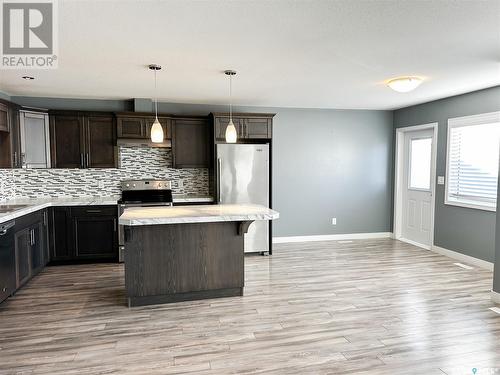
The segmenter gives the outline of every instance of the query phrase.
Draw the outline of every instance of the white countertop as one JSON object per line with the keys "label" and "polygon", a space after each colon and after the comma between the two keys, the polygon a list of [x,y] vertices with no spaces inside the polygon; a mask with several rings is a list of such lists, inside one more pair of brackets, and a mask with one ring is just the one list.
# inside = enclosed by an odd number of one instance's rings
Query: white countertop
{"label": "white countertop", "polygon": [[[0,202],[0,206],[7,205],[26,205],[28,206],[6,213],[0,213],[0,224],[48,207],[61,206],[76,206],[99,205],[116,205],[118,200],[120,199],[120,196],[99,197],[93,196],[86,196],[84,197],[52,197],[32,199],[28,198],[21,198]],[[173,203],[202,203],[213,202],[213,197],[212,196],[173,194]]]}
{"label": "white countertop", "polygon": [[279,218],[279,213],[264,206],[247,204],[223,204],[219,205],[199,205],[176,207],[134,207],[126,209],[119,219],[119,224],[129,226],[152,225],[213,222],[240,221],[273,220]]}
{"label": "white countertop", "polygon": [[28,206],[6,213],[0,213],[0,224],[37,211],[45,208],[57,206],[75,206],[98,205],[116,205],[119,197],[113,196],[111,197],[69,197],[47,198],[31,199],[23,198],[0,202],[0,205],[26,205]]}

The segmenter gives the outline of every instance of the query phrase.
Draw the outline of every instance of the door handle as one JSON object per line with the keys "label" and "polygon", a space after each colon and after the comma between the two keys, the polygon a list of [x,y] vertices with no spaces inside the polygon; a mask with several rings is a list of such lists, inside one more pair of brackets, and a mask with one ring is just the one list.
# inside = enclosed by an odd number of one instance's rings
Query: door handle
{"label": "door handle", "polygon": [[217,177],[218,175],[217,182],[217,199],[218,203],[221,203],[221,187],[220,189],[221,176],[222,162],[221,158],[218,158],[217,161]]}

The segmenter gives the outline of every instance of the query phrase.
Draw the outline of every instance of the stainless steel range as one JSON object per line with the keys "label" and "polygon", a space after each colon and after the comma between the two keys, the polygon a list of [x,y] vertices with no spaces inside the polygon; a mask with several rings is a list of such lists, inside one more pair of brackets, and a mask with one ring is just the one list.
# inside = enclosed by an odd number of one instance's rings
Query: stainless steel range
{"label": "stainless steel range", "polygon": [[[118,202],[118,206],[119,216],[121,216],[125,209],[129,207],[173,206],[171,182],[167,180],[147,180],[130,180],[121,182],[121,186],[122,194],[121,198]],[[123,263],[124,257],[124,227],[120,225],[118,227],[119,251],[119,261]]]}

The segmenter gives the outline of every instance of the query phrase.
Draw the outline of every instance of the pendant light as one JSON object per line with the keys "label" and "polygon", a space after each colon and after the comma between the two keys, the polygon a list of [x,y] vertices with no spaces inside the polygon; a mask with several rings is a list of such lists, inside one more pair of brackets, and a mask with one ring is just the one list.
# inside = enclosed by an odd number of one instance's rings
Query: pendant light
{"label": "pendant light", "polygon": [[158,110],[157,87],[157,71],[161,70],[161,66],[156,64],[149,65],[149,69],[154,71],[155,87],[155,119],[152,125],[150,133],[151,135],[151,141],[154,143],[162,143],[164,140],[164,135],[163,128],[158,119]]}
{"label": "pendant light", "polygon": [[230,111],[230,115],[229,122],[226,128],[225,135],[226,144],[227,143],[236,143],[237,139],[237,131],[232,119],[232,78],[235,74],[236,76],[236,71],[232,70],[226,70],[224,73],[229,76],[230,84],[230,105],[229,107]]}

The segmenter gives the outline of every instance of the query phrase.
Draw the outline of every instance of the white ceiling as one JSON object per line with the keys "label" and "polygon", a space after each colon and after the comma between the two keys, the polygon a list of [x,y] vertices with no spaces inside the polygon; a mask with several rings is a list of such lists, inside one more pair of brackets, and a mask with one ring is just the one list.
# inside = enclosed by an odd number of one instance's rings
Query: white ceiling
{"label": "white ceiling", "polygon": [[[167,1],[93,0],[87,1],[59,0],[59,68],[55,70],[18,71],[0,70],[0,90],[12,95],[89,98],[143,98],[153,96],[153,75],[145,66],[150,63],[158,63],[166,68],[159,73],[158,94],[160,100],[169,102],[221,104],[227,102],[228,82],[222,71],[228,68],[236,69],[238,73],[234,80],[234,102],[241,105],[328,108],[393,109],[500,84],[500,1],[435,0],[431,1],[330,1],[326,0],[304,1],[281,0],[237,1],[221,0],[199,1],[187,0]],[[417,75],[425,78],[425,82],[412,93],[395,93],[384,85],[384,80],[401,75]],[[19,78],[26,74],[35,76],[36,80],[28,82]]]}

